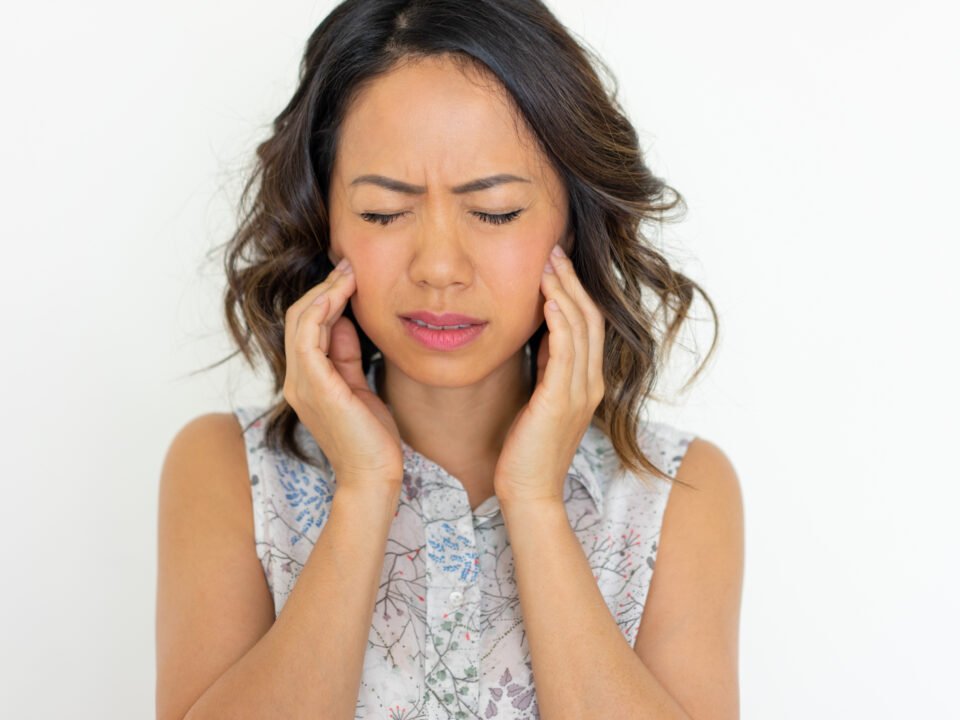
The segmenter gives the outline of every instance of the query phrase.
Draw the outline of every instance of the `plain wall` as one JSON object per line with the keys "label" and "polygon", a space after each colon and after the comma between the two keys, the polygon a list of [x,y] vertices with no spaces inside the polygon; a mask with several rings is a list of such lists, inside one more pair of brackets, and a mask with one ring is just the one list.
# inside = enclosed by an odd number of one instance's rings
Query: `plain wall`
{"label": "plain wall", "polygon": [[[957,22],[944,2],[658,3],[558,0],[550,4],[564,22],[604,56],[620,82],[621,98],[639,131],[651,167],[687,198],[688,218],[665,232],[677,266],[706,287],[721,314],[721,345],[702,382],[653,414],[713,441],[732,458],[744,489],[747,545],[740,653],[743,718],[897,718],[941,715],[956,703],[951,688],[958,640],[956,559],[957,468],[949,453],[957,433],[958,193]],[[163,457],[176,430],[199,414],[267,400],[269,385],[235,360],[206,374],[189,375],[230,353],[221,315],[222,273],[204,254],[229,236],[244,167],[293,89],[303,44],[332,2],[171,2],[159,5],[114,2],[5,4],[0,13],[0,121],[4,334],[2,427],[0,717],[146,718],[153,715],[157,488]],[[705,350],[712,335],[701,304],[690,345]],[[681,381],[691,361],[679,352],[673,374]]]}

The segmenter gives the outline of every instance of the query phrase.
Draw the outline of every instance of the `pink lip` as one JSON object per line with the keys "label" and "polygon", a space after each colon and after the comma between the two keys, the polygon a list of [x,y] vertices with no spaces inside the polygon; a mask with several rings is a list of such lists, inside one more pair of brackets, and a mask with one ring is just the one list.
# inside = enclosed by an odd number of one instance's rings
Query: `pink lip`
{"label": "pink lip", "polygon": [[433,350],[448,351],[454,350],[464,346],[476,339],[484,330],[486,323],[473,325],[463,329],[436,330],[421,326],[403,316],[401,319],[406,330],[413,338],[426,347]]}
{"label": "pink lip", "polygon": [[413,318],[434,325],[445,326],[461,324],[482,325],[485,321],[465,315],[454,313],[446,313],[439,315],[426,311],[415,311],[413,312],[400,314],[404,318]]}

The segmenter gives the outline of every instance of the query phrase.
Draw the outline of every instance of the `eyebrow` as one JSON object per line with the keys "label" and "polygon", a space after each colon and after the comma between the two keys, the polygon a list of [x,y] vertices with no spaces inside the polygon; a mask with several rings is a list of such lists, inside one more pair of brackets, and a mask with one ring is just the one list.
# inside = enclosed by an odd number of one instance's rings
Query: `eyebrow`
{"label": "eyebrow", "polygon": [[[385,188],[392,191],[412,195],[421,195],[427,192],[425,187],[414,185],[379,175],[367,174],[355,178],[350,184],[354,186],[361,184],[371,184]],[[450,188],[454,194],[464,194],[479,191],[510,182],[522,182],[531,183],[529,179],[524,178],[509,174],[499,174],[478,179]]]}

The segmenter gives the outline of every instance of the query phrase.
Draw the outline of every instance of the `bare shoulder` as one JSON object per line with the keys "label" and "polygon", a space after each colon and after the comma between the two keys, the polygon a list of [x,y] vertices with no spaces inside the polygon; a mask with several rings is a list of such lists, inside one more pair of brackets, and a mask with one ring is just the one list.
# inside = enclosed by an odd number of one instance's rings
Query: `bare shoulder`
{"label": "bare shoulder", "polygon": [[188,421],[174,436],[167,451],[161,474],[160,489],[160,509],[175,517],[196,512],[199,503],[207,504],[207,521],[227,526],[232,534],[252,541],[253,533],[251,496],[249,486],[246,448],[240,423],[232,413],[215,412],[201,415]]}
{"label": "bare shoulder", "polygon": [[[248,502],[246,451],[241,425],[235,415],[225,412],[214,412],[201,415],[190,420],[174,436],[168,449],[161,478],[161,491],[167,485],[185,484],[187,479],[201,481],[195,491],[208,491],[225,492],[243,499],[244,504]],[[203,471],[202,475],[198,472],[179,473],[175,471],[194,467]]]}
{"label": "bare shoulder", "polygon": [[[732,462],[725,452],[710,440],[698,436],[691,441],[676,474],[678,479],[695,487],[698,492],[710,494],[713,502],[724,502],[735,505],[742,504],[740,481]],[[689,492],[689,488],[683,488]]]}
{"label": "bare shoulder", "polygon": [[699,436],[690,443],[675,477],[691,487],[674,482],[663,517],[656,564],[635,645],[636,653],[692,717],[730,720],[739,717],[738,660],[739,623],[744,567],[744,515],[742,489],[738,475],[729,457],[715,444]]}
{"label": "bare shoulder", "polygon": [[156,612],[156,707],[158,719],[183,717],[196,699],[269,630],[274,620],[273,602],[256,550],[245,444],[240,423],[232,413],[209,413],[190,420],[173,437],[162,466],[158,496],[158,550]]}

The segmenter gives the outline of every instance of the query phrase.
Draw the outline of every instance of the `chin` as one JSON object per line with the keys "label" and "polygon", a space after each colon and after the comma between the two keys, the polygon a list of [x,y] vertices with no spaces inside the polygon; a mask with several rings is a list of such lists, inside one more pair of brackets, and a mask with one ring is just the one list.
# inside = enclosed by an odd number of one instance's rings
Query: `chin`
{"label": "chin", "polygon": [[383,356],[390,359],[391,363],[409,377],[422,385],[449,388],[469,386],[481,380],[496,367],[491,358],[477,355],[453,355],[449,354],[400,358],[385,351]]}
{"label": "chin", "polygon": [[479,349],[453,353],[420,353],[405,348],[403,353],[396,353],[381,348],[384,357],[411,379],[424,386],[452,388],[475,385],[489,376],[519,353],[525,353],[526,340],[512,350],[507,349],[500,353]]}

